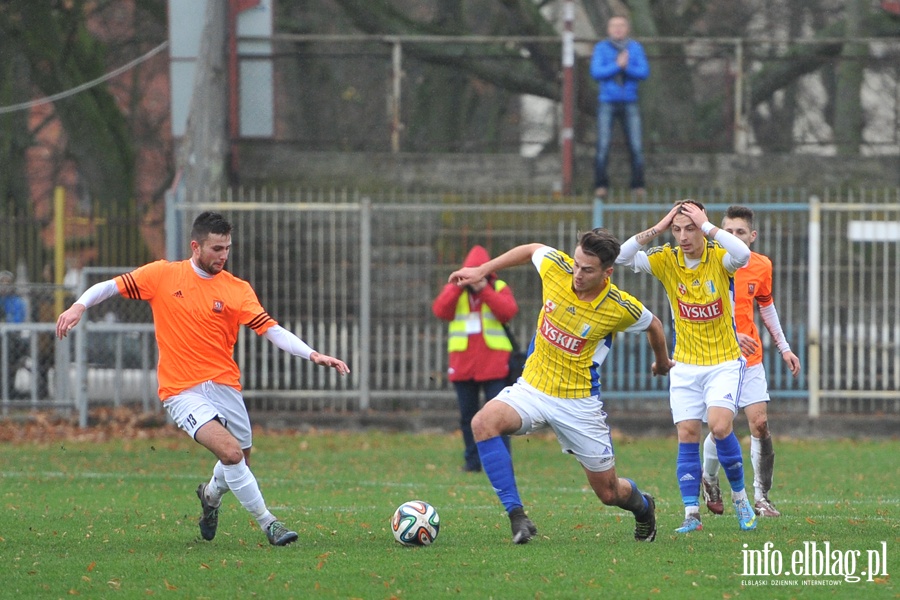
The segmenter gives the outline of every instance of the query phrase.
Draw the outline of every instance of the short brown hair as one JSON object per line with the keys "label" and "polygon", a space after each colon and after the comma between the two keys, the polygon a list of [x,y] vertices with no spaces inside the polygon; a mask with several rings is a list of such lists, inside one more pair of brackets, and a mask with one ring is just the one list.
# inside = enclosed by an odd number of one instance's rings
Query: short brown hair
{"label": "short brown hair", "polygon": [[724,218],[733,219],[741,219],[745,220],[752,231],[753,227],[754,214],[753,210],[748,207],[739,205],[731,205],[725,212]]}
{"label": "short brown hair", "polygon": [[606,269],[613,265],[619,254],[621,245],[617,238],[608,230],[604,228],[596,228],[591,230],[584,232],[579,239],[578,245],[585,254],[595,256],[600,260],[602,269]]}

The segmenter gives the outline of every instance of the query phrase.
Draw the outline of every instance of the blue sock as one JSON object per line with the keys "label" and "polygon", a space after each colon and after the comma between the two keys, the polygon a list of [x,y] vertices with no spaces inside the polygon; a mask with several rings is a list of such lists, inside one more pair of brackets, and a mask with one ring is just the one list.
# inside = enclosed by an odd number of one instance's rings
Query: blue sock
{"label": "blue sock", "polygon": [[499,498],[508,512],[523,506],[517,488],[510,454],[501,437],[497,436],[476,443],[483,469]]}
{"label": "blue sock", "polygon": [[745,487],[741,448],[739,443],[733,431],[728,436],[723,439],[715,439],[716,448],[719,460],[725,472],[733,492],[741,492]]}
{"label": "blue sock", "polygon": [[677,461],[676,473],[684,506],[699,506],[699,498],[702,473],[700,458],[699,443],[679,443]]}
{"label": "blue sock", "polygon": [[643,494],[633,480],[626,478],[625,479],[631,486],[632,490],[630,495],[620,507],[633,513],[638,520],[640,520],[646,517],[649,505]]}

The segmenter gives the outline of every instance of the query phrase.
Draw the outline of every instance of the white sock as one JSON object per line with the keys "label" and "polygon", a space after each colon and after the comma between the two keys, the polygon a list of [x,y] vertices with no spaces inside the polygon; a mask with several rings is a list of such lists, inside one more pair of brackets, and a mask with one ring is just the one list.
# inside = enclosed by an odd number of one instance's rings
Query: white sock
{"label": "white sock", "polygon": [[685,506],[685,518],[693,516],[698,519],[700,519],[699,506]]}
{"label": "white sock", "polygon": [[238,499],[243,507],[251,513],[263,529],[276,519],[267,509],[256,479],[245,462],[242,461],[236,465],[223,465],[224,476],[229,488]]}
{"label": "white sock", "polygon": [[225,477],[224,465],[218,460],[214,467],[212,476],[206,487],[206,500],[211,506],[216,507],[220,505],[222,498],[229,490]]}
{"label": "white sock", "polygon": [[748,499],[747,493],[745,488],[739,492],[732,491],[732,501],[737,502],[743,500]]}
{"label": "white sock", "polygon": [[755,498],[760,499],[765,496],[760,478],[761,442],[759,438],[751,436],[750,452],[751,462],[754,472],[754,479],[753,483],[755,492]]}
{"label": "white sock", "polygon": [[717,477],[720,465],[717,454],[717,451],[714,439],[710,431],[703,444],[703,477],[709,481]]}

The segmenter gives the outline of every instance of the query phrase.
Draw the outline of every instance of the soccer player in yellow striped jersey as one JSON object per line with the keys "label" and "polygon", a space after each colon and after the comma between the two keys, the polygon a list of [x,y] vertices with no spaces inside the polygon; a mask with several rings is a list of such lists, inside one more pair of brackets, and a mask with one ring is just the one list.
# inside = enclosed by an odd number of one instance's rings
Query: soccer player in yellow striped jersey
{"label": "soccer player in yellow striped jersey", "polygon": [[654,498],[641,492],[632,480],[617,477],[610,433],[600,395],[599,369],[617,332],[646,332],[656,359],[651,368],[653,375],[665,375],[672,366],[661,322],[635,298],[617,288],[609,280],[621,244],[604,228],[583,233],[572,257],[540,243],[518,246],[480,266],[460,269],[450,275],[449,282],[464,286],[483,279],[488,273],[531,262],[542,276],[543,302],[523,375],[483,407],[472,420],[472,427],[482,466],[509,515],[514,543],[521,544],[530,541],[537,532],[533,522],[526,516],[513,473],[511,457],[500,436],[521,435],[552,427],[564,452],[578,458],[596,495],[606,505],[618,506],[635,514],[635,541],[654,541],[656,530]]}
{"label": "soccer player in yellow striped jersey", "polygon": [[[653,275],[661,281],[668,295],[675,331],[674,357],[676,364],[670,372],[670,405],[678,435],[679,447],[676,472],[685,509],[685,521],[675,532],[684,533],[703,529],[699,514],[699,501],[702,469],[699,448],[702,422],[705,415],[713,435],[718,456],[732,489],[732,498],[741,530],[750,530],[756,528],[756,516],[746,495],[740,445],[733,431],[732,421],[736,412],[745,363],[740,352],[734,323],[733,274],[750,260],[750,250],[743,241],[709,222],[702,204],[691,199],[675,205],[657,225],[632,237],[623,244],[616,263]],[[644,246],[670,228],[677,243],[676,248],[668,244],[645,251]]]}

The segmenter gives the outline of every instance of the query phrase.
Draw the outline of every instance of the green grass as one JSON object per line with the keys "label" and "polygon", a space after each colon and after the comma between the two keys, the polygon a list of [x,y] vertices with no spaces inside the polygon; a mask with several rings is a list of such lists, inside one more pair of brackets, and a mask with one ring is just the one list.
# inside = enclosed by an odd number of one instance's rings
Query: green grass
{"label": "green grass", "polygon": [[[588,488],[575,458],[561,454],[556,440],[545,436],[514,440],[514,455],[522,497],[541,534],[524,547],[511,544],[507,519],[484,475],[460,473],[461,443],[455,435],[320,432],[306,435],[257,435],[252,465],[271,510],[300,533],[298,544],[274,549],[231,494],[224,499],[218,536],[212,543],[200,540],[196,524],[200,506],[193,492],[213,466],[208,453],[181,434],[115,442],[66,442],[6,446],[0,476],[0,558],[0,597],[62,597],[271,598],[685,598],[900,597],[895,581],[900,555],[900,441],[777,441],[776,488],[771,496],[786,516],[763,521],[755,532],[740,532],[731,509],[722,518],[704,514],[704,531],[681,536],[672,533],[684,517],[674,475],[674,439],[619,440],[616,445],[619,475],[631,477],[657,497],[659,536],[652,545],[632,541],[633,518],[622,510],[603,506]],[[888,577],[836,586],[774,586],[793,577],[743,577],[742,547],[761,550],[769,540],[789,564],[791,553],[812,540],[843,552],[876,549],[887,542]],[[394,542],[387,523],[395,507],[410,498],[427,500],[439,510],[443,526],[433,547],[405,548]],[[766,582],[766,587],[741,585],[748,579]],[[802,579],[838,581],[842,578],[808,577]]]}

